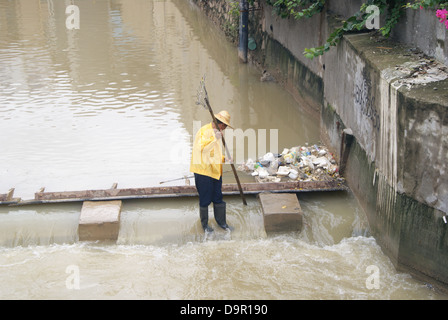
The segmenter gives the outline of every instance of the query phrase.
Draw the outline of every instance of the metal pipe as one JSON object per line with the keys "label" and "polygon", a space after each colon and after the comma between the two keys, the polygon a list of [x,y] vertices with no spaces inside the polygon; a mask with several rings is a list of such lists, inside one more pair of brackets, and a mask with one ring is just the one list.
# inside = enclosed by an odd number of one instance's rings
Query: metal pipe
{"label": "metal pipe", "polygon": [[248,4],[247,0],[240,0],[239,4],[240,6],[240,11],[239,34],[238,56],[241,62],[246,63],[247,63],[248,41]]}

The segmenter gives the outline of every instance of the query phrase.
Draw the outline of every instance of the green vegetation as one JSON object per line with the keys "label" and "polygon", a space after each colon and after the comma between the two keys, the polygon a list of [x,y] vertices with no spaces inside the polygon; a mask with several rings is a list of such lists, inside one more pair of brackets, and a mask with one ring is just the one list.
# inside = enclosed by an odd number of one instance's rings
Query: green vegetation
{"label": "green vegetation", "polygon": [[[374,5],[378,7],[380,16],[387,13],[384,25],[379,30],[383,36],[388,37],[405,9],[444,9],[448,7],[448,1],[444,0],[416,0],[411,3],[406,0],[366,0],[360,7],[359,11],[354,15],[343,21],[341,21],[342,25],[334,29],[326,41],[322,46],[313,48],[305,48],[304,55],[308,58],[312,59],[323,54],[333,46],[336,46],[344,34],[364,30],[366,29],[366,22],[372,19],[374,13],[367,10],[370,5]],[[295,19],[309,18],[316,14],[320,13],[324,8],[326,0],[267,0],[268,4],[273,6],[274,10],[280,17],[285,18],[293,17]]]}
{"label": "green vegetation", "polygon": [[230,9],[229,12],[229,20],[224,23],[224,31],[227,36],[234,40],[238,39],[239,21],[239,2],[234,0],[233,1],[229,1],[228,0]]}

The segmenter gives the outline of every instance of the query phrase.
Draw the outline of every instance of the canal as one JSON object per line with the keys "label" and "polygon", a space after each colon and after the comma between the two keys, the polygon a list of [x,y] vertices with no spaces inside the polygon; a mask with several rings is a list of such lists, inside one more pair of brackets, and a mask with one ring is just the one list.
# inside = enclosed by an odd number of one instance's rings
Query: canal
{"label": "canal", "polygon": [[[233,128],[256,133],[258,152],[269,150],[275,144],[279,150],[299,145],[319,143],[319,119],[309,114],[277,83],[260,81],[261,71],[249,64],[238,64],[237,50],[224,36],[196,7],[186,0],[81,0],[72,2],[79,11],[67,10],[69,2],[50,0],[0,0],[0,194],[15,187],[15,196],[30,199],[42,186],[48,191],[106,189],[116,182],[119,188],[159,186],[160,182],[189,175],[190,153],[196,127],[210,121],[208,112],[195,103],[200,79],[205,75],[210,102],[216,112],[225,109],[229,111]],[[139,200],[124,201],[118,243],[77,242],[77,227],[81,204],[62,204],[0,208],[0,299],[447,299],[430,286],[396,270],[370,234],[365,215],[351,192],[298,194],[304,214],[304,227],[301,233],[265,234],[259,202],[255,196],[248,196],[248,206],[243,206],[238,196],[227,197],[228,223],[236,228],[232,233],[216,230],[214,236],[205,239],[198,218],[198,202],[196,198]],[[232,182],[232,173],[225,173],[224,182]],[[254,179],[241,173],[243,181]],[[250,147],[246,145],[245,155],[249,157]],[[170,184],[185,183],[181,179]]]}

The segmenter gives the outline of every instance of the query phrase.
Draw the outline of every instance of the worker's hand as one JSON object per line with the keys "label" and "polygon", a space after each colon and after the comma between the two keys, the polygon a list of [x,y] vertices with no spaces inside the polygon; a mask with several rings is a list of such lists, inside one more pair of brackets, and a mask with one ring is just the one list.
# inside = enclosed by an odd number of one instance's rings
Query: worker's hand
{"label": "worker's hand", "polygon": [[215,133],[215,137],[218,141],[219,140],[222,138],[222,134],[221,131],[217,130],[215,130],[214,135]]}
{"label": "worker's hand", "polygon": [[232,165],[233,161],[233,158],[231,157],[227,157],[226,155],[225,160],[226,163],[231,163]]}

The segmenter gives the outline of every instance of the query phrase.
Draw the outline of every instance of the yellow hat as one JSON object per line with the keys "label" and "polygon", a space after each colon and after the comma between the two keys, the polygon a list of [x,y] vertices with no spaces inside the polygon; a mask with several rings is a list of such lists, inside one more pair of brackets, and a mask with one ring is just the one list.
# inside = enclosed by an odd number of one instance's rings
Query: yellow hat
{"label": "yellow hat", "polygon": [[221,111],[217,114],[215,114],[215,118],[225,124],[229,127],[233,129],[233,128],[230,124],[230,115],[226,110],[222,110],[224,111]]}

